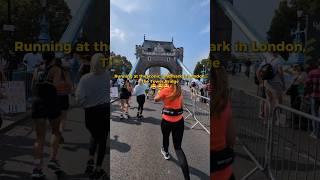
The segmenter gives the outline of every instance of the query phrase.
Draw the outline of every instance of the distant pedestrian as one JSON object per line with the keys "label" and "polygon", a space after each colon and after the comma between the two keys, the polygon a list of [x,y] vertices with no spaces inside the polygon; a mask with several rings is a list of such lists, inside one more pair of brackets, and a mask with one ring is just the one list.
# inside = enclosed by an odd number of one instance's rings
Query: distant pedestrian
{"label": "distant pedestrian", "polygon": [[249,79],[250,77],[251,68],[251,64],[252,64],[250,60],[247,60],[245,64],[246,66],[245,74]]}
{"label": "distant pedestrian", "polygon": [[80,61],[81,63],[79,69],[79,74],[80,78],[86,74],[90,72],[90,62],[89,57],[85,55],[81,55],[80,57]]}
{"label": "distant pedestrian", "polygon": [[120,119],[123,119],[125,115],[126,117],[127,115],[127,119],[131,118],[130,117],[128,110],[129,104],[129,98],[131,94],[130,89],[130,85],[129,80],[128,82],[126,78],[124,79],[123,80],[124,83],[121,85],[120,92],[120,98],[121,110]]}
{"label": "distant pedestrian", "polygon": [[[308,74],[306,82],[306,88],[308,89],[306,93],[307,97],[310,98],[311,104],[311,111],[312,115],[319,118],[320,116],[320,58],[316,64],[318,68],[311,70]],[[315,138],[319,138],[320,136],[320,131],[319,122],[312,121],[313,127],[313,131],[311,135],[311,136]]]}
{"label": "distant pedestrian", "polygon": [[138,83],[134,88],[133,93],[133,95],[137,96],[138,109],[137,116],[138,118],[142,118],[143,109],[146,97],[146,90],[147,88],[145,84],[144,84],[142,79],[140,79],[139,78]]}

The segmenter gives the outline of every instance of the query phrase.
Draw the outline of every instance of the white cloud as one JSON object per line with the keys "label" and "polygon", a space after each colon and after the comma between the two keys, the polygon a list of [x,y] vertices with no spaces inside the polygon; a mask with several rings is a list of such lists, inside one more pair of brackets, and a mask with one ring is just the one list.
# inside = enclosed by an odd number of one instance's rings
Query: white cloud
{"label": "white cloud", "polygon": [[210,31],[210,24],[208,23],[204,29],[203,27],[203,30],[199,33],[203,34],[211,32]]}
{"label": "white cloud", "polygon": [[120,29],[118,28],[111,28],[111,39],[118,39],[122,41],[124,41],[126,36],[126,33]]}

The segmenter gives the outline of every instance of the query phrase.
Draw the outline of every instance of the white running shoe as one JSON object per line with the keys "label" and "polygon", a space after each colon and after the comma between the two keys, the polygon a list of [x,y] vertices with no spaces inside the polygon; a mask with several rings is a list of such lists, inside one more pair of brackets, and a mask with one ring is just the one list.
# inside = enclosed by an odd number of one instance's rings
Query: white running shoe
{"label": "white running shoe", "polygon": [[170,156],[168,152],[165,152],[163,148],[161,148],[161,152],[164,157],[164,159],[169,160],[170,158]]}

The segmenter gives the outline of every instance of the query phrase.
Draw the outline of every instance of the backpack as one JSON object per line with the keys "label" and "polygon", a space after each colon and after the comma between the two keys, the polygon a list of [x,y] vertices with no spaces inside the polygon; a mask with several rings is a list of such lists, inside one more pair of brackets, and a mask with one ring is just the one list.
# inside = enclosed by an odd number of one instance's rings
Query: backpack
{"label": "backpack", "polygon": [[57,94],[55,86],[51,83],[53,82],[49,82],[47,78],[49,70],[54,66],[50,66],[44,70],[45,71],[40,73],[42,74],[38,75],[37,79],[34,84],[33,88],[34,94],[37,97],[43,99],[47,99],[56,98]]}
{"label": "backpack", "polygon": [[261,79],[264,80],[270,80],[274,78],[275,74],[274,70],[273,69],[273,65],[272,67],[271,63],[274,59],[269,63],[267,61],[266,64],[261,67],[260,71],[261,75]]}

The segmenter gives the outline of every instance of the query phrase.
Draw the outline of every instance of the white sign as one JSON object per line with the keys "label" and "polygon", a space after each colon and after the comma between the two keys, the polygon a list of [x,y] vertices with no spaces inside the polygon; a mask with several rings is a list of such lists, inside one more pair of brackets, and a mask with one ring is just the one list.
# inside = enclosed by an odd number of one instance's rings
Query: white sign
{"label": "white sign", "polygon": [[117,98],[119,96],[118,91],[118,87],[111,87],[110,90],[110,97]]}
{"label": "white sign", "polygon": [[3,30],[6,31],[11,31],[11,32],[15,31],[15,26],[13,25],[8,25],[4,24],[3,26]]}
{"label": "white sign", "polygon": [[0,109],[5,113],[15,113],[26,112],[26,100],[25,89],[25,85],[23,81],[8,81],[10,82],[6,82],[0,83],[0,91],[7,97],[4,99],[0,99]]}

